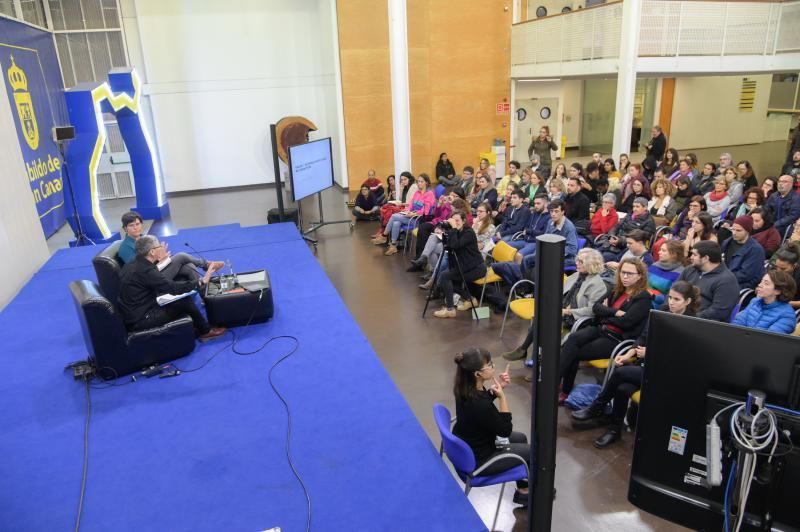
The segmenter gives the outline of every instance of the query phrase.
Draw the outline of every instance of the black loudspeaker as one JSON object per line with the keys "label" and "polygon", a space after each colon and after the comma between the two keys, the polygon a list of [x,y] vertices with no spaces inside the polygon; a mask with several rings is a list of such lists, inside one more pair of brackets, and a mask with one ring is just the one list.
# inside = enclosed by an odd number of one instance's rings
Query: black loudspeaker
{"label": "black loudspeaker", "polygon": [[55,142],[59,142],[69,140],[75,139],[75,128],[72,126],[65,126],[59,127],[57,126],[52,128],[52,137]]}
{"label": "black loudspeaker", "polygon": [[[292,222],[296,225],[299,223],[298,212],[297,208],[290,208],[288,207],[284,209],[284,222]],[[279,209],[277,208],[273,208],[268,211],[268,224],[278,223],[280,222]]]}

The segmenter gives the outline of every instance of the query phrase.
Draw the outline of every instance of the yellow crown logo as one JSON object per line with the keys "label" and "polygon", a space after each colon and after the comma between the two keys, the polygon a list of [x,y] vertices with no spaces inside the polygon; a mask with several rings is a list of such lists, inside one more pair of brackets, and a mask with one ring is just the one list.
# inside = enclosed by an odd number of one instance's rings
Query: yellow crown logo
{"label": "yellow crown logo", "polygon": [[10,57],[12,65],[7,72],[8,79],[12,87],[13,91],[27,91],[27,78],[23,70],[16,65],[14,61],[13,55]]}

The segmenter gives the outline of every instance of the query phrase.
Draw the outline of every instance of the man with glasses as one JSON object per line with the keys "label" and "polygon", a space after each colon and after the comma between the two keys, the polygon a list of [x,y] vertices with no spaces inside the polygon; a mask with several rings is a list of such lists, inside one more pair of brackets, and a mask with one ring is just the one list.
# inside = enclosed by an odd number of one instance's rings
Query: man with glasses
{"label": "man with glasses", "polygon": [[191,297],[185,297],[174,301],[164,306],[159,305],[155,298],[165,294],[179,295],[195,290],[200,291],[209,282],[212,275],[218,268],[217,263],[212,263],[202,278],[195,281],[171,281],[158,271],[156,264],[166,258],[166,249],[153,235],[145,235],[138,239],[135,246],[136,257],[123,268],[120,283],[120,292],[117,305],[122,314],[126,327],[132,331],[151,329],[187,315],[192,319],[196,334],[203,341],[220,336],[226,332],[225,328],[218,327],[212,328],[195,304]]}
{"label": "man with glasses", "polygon": [[719,157],[719,164],[716,170],[717,170],[716,175],[724,175],[725,170],[729,167],[733,167],[733,159],[731,153],[723,152]]}
{"label": "man with glasses", "polygon": [[693,247],[690,254],[691,265],[682,272],[679,280],[684,280],[698,287],[701,293],[700,309],[696,317],[717,321],[728,322],[739,297],[739,287],[737,279],[723,263],[721,249],[718,243],[709,240],[697,242]]}
{"label": "man with glasses", "polygon": [[793,190],[793,178],[789,175],[784,174],[779,177],[777,187],[777,191],[770,195],[766,203],[766,208],[770,209],[775,220],[774,227],[782,237],[785,235],[787,228],[793,225],[800,217],[800,195]]}

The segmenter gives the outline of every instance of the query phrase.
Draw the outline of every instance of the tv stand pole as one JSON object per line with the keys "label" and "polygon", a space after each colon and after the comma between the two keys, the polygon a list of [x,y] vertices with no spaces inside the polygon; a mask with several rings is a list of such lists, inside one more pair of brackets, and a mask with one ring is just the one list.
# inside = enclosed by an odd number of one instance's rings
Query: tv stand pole
{"label": "tv stand pole", "polygon": [[303,220],[301,200],[297,202],[298,222],[299,230],[300,228],[302,238],[308,243],[312,244],[316,252],[317,249],[318,240],[310,237],[306,236],[309,231],[314,230],[310,228],[309,230],[303,231]]}
{"label": "tv stand pole", "polygon": [[302,232],[303,235],[316,231],[324,226],[328,225],[339,224],[349,224],[351,231],[353,228],[353,222],[350,220],[324,221],[322,198],[321,197],[321,192],[318,192],[317,194],[319,213],[319,221],[310,222],[310,228]]}

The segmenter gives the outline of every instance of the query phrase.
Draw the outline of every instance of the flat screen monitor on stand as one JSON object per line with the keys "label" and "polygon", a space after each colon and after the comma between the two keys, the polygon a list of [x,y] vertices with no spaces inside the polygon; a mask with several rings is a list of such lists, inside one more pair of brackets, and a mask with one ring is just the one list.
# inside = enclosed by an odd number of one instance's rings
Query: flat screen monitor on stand
{"label": "flat screen monitor on stand", "polygon": [[[800,530],[797,488],[800,478],[800,373],[800,338],[722,323],[654,311],[651,315],[647,351],[628,498],[636,507],[695,530],[722,530],[726,522],[729,530],[735,530],[735,517],[740,516],[741,530]],[[771,417],[779,432],[763,452],[750,453],[750,464],[755,460],[755,474],[747,484],[746,511],[739,510],[736,495],[742,477],[742,459],[745,449],[733,434],[731,419],[736,404],[760,395],[768,411],[758,417],[751,427],[762,431]]]}
{"label": "flat screen monitor on stand", "polygon": [[351,224],[350,220],[324,221],[321,192],[333,186],[334,180],[331,138],[324,138],[317,140],[289,147],[288,154],[292,194],[293,200],[297,202],[301,231],[302,229],[302,218],[301,199],[317,194],[319,213],[319,221],[310,222],[310,228],[302,232],[304,238],[316,246],[317,240],[304,236],[327,225],[347,223]]}

